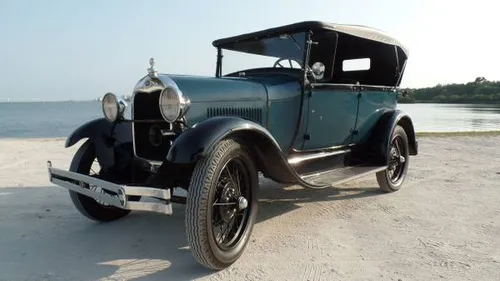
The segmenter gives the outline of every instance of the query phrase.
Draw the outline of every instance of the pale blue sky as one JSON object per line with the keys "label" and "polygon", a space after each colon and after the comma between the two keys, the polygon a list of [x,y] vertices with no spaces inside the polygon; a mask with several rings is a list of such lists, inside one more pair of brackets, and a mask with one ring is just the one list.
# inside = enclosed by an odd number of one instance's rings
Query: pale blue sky
{"label": "pale blue sky", "polygon": [[431,86],[439,83],[468,82],[481,75],[490,80],[500,80],[500,46],[497,34],[499,5],[493,0],[457,1],[435,0],[307,0],[271,0],[151,1],[83,0],[79,1],[61,0],[0,0],[0,101],[10,98],[14,100],[78,100],[95,98],[109,91],[119,94],[130,94],[134,85],[146,72],[149,57],[155,56],[160,72],[214,76],[216,52],[211,43],[214,39],[305,20],[318,20],[339,23],[361,24],[381,29],[401,40],[411,51],[402,86],[416,87]]}

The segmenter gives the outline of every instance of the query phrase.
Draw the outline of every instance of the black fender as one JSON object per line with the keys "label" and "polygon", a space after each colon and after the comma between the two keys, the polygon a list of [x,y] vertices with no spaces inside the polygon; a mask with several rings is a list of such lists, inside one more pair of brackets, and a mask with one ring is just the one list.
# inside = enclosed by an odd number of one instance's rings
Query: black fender
{"label": "black fender", "polygon": [[184,132],[174,141],[167,155],[166,160],[170,163],[183,165],[188,164],[192,164],[207,156],[216,144],[222,140],[230,137],[234,137],[241,141],[249,148],[253,155],[259,170],[274,181],[282,183],[299,183],[306,186],[317,187],[302,180],[298,174],[288,162],[282,150],[277,142],[267,129],[252,121],[238,117],[222,116],[218,116],[202,121]]}
{"label": "black fender", "polygon": [[388,163],[387,156],[393,130],[398,125],[402,126],[408,136],[409,148],[409,155],[418,155],[418,142],[416,139],[415,131],[412,120],[409,115],[400,110],[391,110],[383,113],[373,129],[368,141],[368,144],[379,158],[380,162],[385,164]]}
{"label": "black fender", "polygon": [[253,141],[252,138],[265,139],[267,143],[266,145],[270,145],[281,152],[279,145],[271,134],[262,126],[252,121],[238,117],[226,116],[219,116],[208,119],[196,124],[191,128],[183,132],[172,144],[167,155],[167,160],[174,163],[181,164],[189,164],[197,161],[208,154],[215,144],[231,135],[240,135],[246,141]]}
{"label": "black fender", "polygon": [[126,150],[129,155],[133,157],[132,132],[131,122],[111,123],[104,118],[100,118],[88,122],[80,126],[67,137],[65,144],[66,148],[72,146],[82,139],[87,138],[93,143],[96,150],[96,156],[102,168],[108,168],[114,166],[115,162],[116,151],[118,147],[122,150]]}

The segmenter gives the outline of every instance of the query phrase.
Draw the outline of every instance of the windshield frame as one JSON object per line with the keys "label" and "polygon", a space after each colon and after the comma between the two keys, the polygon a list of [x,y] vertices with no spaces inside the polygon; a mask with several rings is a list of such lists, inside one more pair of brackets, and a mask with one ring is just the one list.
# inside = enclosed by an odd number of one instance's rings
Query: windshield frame
{"label": "windshield frame", "polygon": [[[299,63],[301,71],[305,73],[310,46],[310,31],[296,31],[294,32],[287,32],[277,33],[245,40],[225,44],[217,46],[217,54],[216,71],[215,76],[218,78],[222,77],[222,68],[223,50],[228,50],[237,52],[270,57],[277,57],[285,59],[291,59],[295,60]],[[277,45],[284,47],[282,42],[279,41],[285,39],[287,39],[287,51],[280,55],[282,48],[278,52],[276,49]],[[294,48],[296,53],[292,55],[290,52],[294,53]],[[298,36],[302,37],[297,39]]]}

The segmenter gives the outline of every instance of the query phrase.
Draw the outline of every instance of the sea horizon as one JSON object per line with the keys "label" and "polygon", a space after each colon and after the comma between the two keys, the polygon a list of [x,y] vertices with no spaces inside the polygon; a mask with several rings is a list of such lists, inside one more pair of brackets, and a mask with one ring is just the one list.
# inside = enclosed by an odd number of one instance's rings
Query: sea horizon
{"label": "sea horizon", "polygon": [[[103,117],[100,101],[96,100],[37,101],[7,102],[0,102],[0,138],[58,138],[67,136],[80,126],[92,120]],[[412,118],[416,132],[460,132],[483,131],[493,131],[500,130],[500,104],[465,104],[423,103],[399,103],[398,108],[409,114]],[[130,105],[126,111],[126,118],[130,118],[131,110]]]}
{"label": "sea horizon", "polygon": [[79,100],[79,99],[59,100],[4,100],[0,100],[0,103],[47,103],[49,102],[54,103],[73,102],[90,102],[99,101],[99,98],[94,98],[96,99],[85,99]]}

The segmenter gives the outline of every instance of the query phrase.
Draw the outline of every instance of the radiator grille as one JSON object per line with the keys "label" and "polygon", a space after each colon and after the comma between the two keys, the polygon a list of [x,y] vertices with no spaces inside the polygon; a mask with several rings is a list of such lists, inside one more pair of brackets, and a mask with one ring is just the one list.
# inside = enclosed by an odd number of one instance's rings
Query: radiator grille
{"label": "radiator grille", "polygon": [[207,111],[207,117],[224,116],[235,116],[249,119],[257,123],[261,124],[262,122],[262,109],[260,108],[237,108],[221,107],[219,108],[208,108]]}
{"label": "radiator grille", "polygon": [[151,131],[152,127],[156,127],[156,129],[169,129],[169,124],[163,120],[158,104],[160,91],[149,93],[150,94],[143,93],[135,94],[133,102],[133,116],[135,121],[133,125],[134,127],[134,133],[135,151],[137,156],[150,160],[163,161],[170,147],[170,143],[165,140],[159,145],[153,145],[150,140]]}

